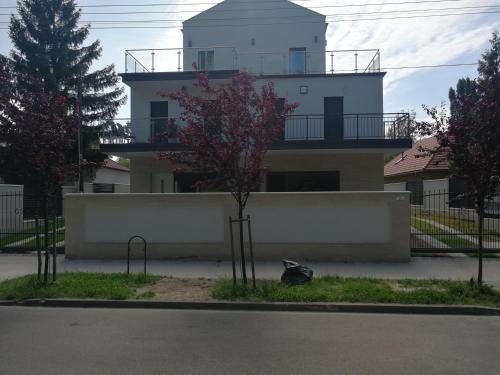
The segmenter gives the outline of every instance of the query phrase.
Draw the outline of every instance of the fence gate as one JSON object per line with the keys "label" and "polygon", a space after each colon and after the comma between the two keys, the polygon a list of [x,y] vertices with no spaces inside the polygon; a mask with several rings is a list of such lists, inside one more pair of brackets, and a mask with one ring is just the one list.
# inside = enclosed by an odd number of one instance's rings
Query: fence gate
{"label": "fence gate", "polygon": [[0,252],[26,252],[35,251],[39,248],[41,249],[52,248],[54,240],[58,251],[64,251],[64,246],[65,234],[64,219],[62,216],[62,198],[59,196],[51,196],[46,198],[15,192],[10,193],[0,193]]}
{"label": "fence gate", "polygon": [[[413,254],[424,253],[476,253],[478,244],[478,218],[472,201],[460,195],[455,195],[445,191],[429,191],[425,192],[412,192],[410,201],[411,205],[410,223],[411,227],[411,248]],[[485,214],[483,237],[484,253],[500,253],[500,196],[495,196],[492,200],[487,202]]]}

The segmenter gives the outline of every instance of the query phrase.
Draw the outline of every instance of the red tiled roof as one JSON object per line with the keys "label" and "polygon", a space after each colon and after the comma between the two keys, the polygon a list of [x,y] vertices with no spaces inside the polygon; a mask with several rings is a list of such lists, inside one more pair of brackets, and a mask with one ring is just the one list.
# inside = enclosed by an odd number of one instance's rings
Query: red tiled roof
{"label": "red tiled roof", "polygon": [[130,172],[130,169],[124,166],[113,160],[108,158],[109,159],[104,160],[102,167],[105,168],[117,170],[126,172]]}
{"label": "red tiled roof", "polygon": [[438,148],[438,143],[435,137],[418,140],[411,149],[405,151],[387,163],[384,168],[384,177],[408,174],[418,172],[422,172],[428,170],[448,170],[447,151],[441,150],[431,155],[425,155],[425,152],[421,151],[419,148],[435,150]]}

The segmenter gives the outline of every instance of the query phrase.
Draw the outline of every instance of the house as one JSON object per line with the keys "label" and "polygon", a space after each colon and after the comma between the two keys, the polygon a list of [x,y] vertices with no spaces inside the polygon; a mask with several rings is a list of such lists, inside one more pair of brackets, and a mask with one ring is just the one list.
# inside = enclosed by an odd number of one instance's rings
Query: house
{"label": "house", "polygon": [[[86,177],[83,188],[85,193],[130,193],[130,169],[127,167],[110,158],[106,158],[100,168],[97,169],[92,177]],[[69,193],[74,193],[78,192],[78,182],[76,182],[72,185],[63,186],[63,195]]]}
{"label": "house", "polygon": [[378,50],[346,50],[344,45],[326,49],[326,16],[284,0],[270,2],[226,0],[182,23],[183,47],[127,50],[125,54],[125,72],[121,74],[122,81],[130,87],[131,135],[109,134],[102,136],[101,149],[105,153],[131,159],[130,194],[69,194],[65,196],[66,258],[124,258],[129,238],[140,235],[147,241],[147,256],[151,259],[193,258],[200,259],[230,259],[232,238],[228,218],[238,215],[233,197],[228,193],[192,193],[197,176],[157,157],[160,151],[176,151],[185,147],[176,140],[156,141],[155,132],[170,118],[178,118],[182,111],[176,102],[165,100],[159,93],[175,92],[182,88],[194,91],[193,82],[198,74],[193,65],[206,72],[213,83],[228,82],[239,70],[254,74],[256,88],[268,81],[272,82],[279,97],[301,105],[294,114],[286,119],[284,138],[270,146],[264,164],[270,171],[259,192],[252,193],[244,212],[251,217],[255,259],[276,260],[285,258],[314,260],[405,261],[410,260],[409,197],[408,192],[384,192],[384,155],[402,152],[411,147],[412,141],[408,135],[409,117],[408,113],[383,113],[383,81],[385,73],[380,71],[380,54]]}
{"label": "house", "polygon": [[130,87],[132,138],[112,137],[103,138],[101,148],[106,153],[129,158],[131,162],[131,193],[151,193],[192,192],[196,175],[176,172],[176,167],[169,162],[155,160],[159,151],[175,150],[182,146],[174,141],[155,141],[154,136],[159,124],[164,124],[167,118],[177,118],[183,111],[178,105],[159,96],[159,92],[171,92],[184,88],[190,90],[197,73],[193,65],[206,72],[214,83],[226,81],[238,71],[247,71],[255,75],[257,87],[267,81],[272,81],[279,96],[300,104],[294,115],[287,118],[283,140],[271,146],[266,159],[266,165],[271,172],[261,187],[261,191],[384,191],[384,155],[409,149],[412,142],[408,134],[408,113],[383,113],[383,80],[385,73],[380,71],[380,52],[376,50],[326,50],[326,31],[328,26],[323,15],[285,0],[277,1],[264,7],[262,2],[246,2],[227,0],[183,22],[183,48],[126,50],[125,55],[126,67],[120,78]]}
{"label": "house", "polygon": [[[419,200],[424,192],[437,191],[463,191],[464,185],[461,179],[451,178],[448,161],[448,152],[445,150],[439,150],[439,145],[436,137],[428,137],[416,141],[412,147],[398,154],[384,166],[384,187],[386,191],[411,191],[414,196]],[[426,150],[431,150],[434,152],[426,152]]]}

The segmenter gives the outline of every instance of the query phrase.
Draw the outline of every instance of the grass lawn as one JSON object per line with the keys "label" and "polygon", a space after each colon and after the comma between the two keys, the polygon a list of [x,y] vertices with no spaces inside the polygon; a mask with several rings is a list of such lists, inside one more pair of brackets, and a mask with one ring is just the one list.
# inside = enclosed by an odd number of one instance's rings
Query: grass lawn
{"label": "grass lawn", "polygon": [[390,280],[362,278],[321,277],[303,286],[288,286],[276,281],[259,281],[256,290],[238,285],[233,289],[232,280],[221,280],[217,282],[213,292],[213,298],[221,300],[258,301],[281,302],[350,302],[375,303],[426,304],[449,304],[480,305],[500,307],[500,291],[486,285],[480,290],[477,286],[471,287],[469,282],[461,281],[433,280]]}
{"label": "grass lawn", "polygon": [[423,233],[428,235],[433,238],[453,248],[468,248],[473,249],[478,248],[476,244],[464,238],[462,238],[455,234],[451,234],[447,231],[443,229],[437,227],[425,221],[419,219],[415,217],[411,217],[411,226],[417,229]]}
{"label": "grass lawn", "polygon": [[[36,230],[34,224],[31,226],[27,225],[21,230],[17,233],[11,233],[5,236],[0,237],[0,247],[4,247],[10,244],[18,243],[13,249],[18,248],[36,248],[36,243],[35,234]],[[56,228],[58,228],[57,237],[57,241],[59,242],[64,240],[64,229],[59,228],[63,228],[65,224],[64,219],[58,218],[56,221]],[[45,226],[42,220],[39,228],[40,232],[41,244],[43,245],[44,238],[45,232]],[[48,228],[50,241],[52,241],[52,229],[53,225],[51,221],[47,227]]]}
{"label": "grass lawn", "polygon": [[60,273],[55,283],[50,283],[46,286],[40,285],[35,275],[31,275],[8,280],[0,283],[0,300],[18,300],[38,298],[78,298],[111,299],[121,300],[142,297],[136,293],[136,289],[148,285],[152,284],[162,278],[158,276],[139,274],[132,274],[128,275],[119,273],[110,274],[98,273]]}

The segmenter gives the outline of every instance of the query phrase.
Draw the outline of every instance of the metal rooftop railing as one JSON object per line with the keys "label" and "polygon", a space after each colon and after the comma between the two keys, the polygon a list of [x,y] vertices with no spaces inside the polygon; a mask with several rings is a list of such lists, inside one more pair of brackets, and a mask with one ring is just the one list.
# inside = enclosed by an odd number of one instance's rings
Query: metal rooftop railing
{"label": "metal rooftop railing", "polygon": [[365,73],[380,72],[380,53],[379,49],[333,50],[319,53],[296,49],[291,49],[288,53],[266,52],[258,52],[254,53],[240,52],[234,47],[214,46],[207,47],[174,48],[154,49],[130,49],[125,51],[125,73],[176,72],[194,71],[197,69],[203,71],[238,70],[244,70],[253,74],[264,75],[295,75],[306,74]]}

